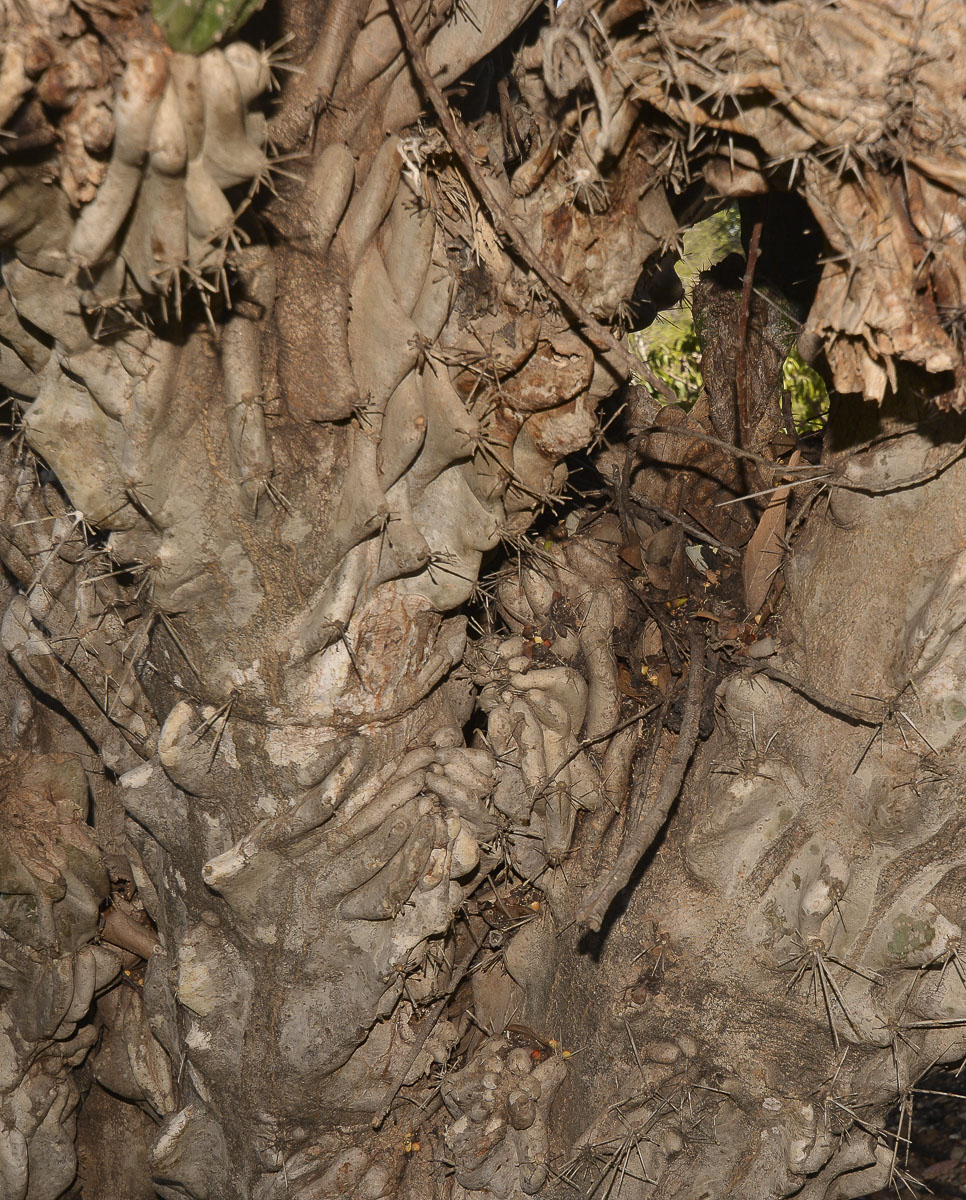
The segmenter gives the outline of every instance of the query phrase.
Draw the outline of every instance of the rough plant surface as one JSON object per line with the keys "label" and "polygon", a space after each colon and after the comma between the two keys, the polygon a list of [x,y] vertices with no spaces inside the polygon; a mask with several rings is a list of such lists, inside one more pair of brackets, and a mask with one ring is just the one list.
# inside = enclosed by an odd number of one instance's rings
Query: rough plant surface
{"label": "rough plant surface", "polygon": [[[0,1193],[16,1200],[79,1197],[521,1200],[523,1196],[848,1197],[907,1182],[887,1110],[907,1112],[925,1071],[964,1058],[962,731],[966,726],[966,582],[961,348],[963,111],[955,80],[966,26],[950,4],[559,4],[278,3],[231,37],[253,4],[154,10],[140,3],[0,3],[0,381],[7,393],[1,479]],[[734,196],[742,199],[743,251],[702,275],[693,292],[705,390],[690,412],[656,404],[668,387],[629,357],[623,337],[685,224]],[[795,343],[833,388],[828,430],[801,445],[781,399],[782,364]]]}

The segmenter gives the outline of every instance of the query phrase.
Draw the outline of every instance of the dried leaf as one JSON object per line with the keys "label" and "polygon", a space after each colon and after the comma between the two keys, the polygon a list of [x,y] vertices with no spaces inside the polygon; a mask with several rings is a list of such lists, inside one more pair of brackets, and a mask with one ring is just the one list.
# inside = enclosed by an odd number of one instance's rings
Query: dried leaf
{"label": "dried leaf", "polygon": [[667,590],[670,583],[670,575],[667,568],[660,565],[647,562],[644,565],[644,571],[646,575],[648,583],[652,586],[660,590]]}
{"label": "dried leaf", "polygon": [[[787,502],[789,487],[785,486],[778,489],[772,496],[744,552],[742,571],[746,606],[749,616],[756,614],[765,602],[774,577],[782,564],[784,556],[784,538]],[[789,462],[790,467],[800,462],[800,454],[797,450]]]}
{"label": "dried leaf", "polygon": [[647,658],[660,655],[663,651],[663,641],[659,626],[653,619],[648,618],[645,624],[641,641],[641,649],[642,657]]}
{"label": "dried leaf", "polygon": [[643,702],[643,696],[636,686],[627,667],[623,663],[619,663],[617,673],[617,682],[618,690],[625,696],[639,702]]}

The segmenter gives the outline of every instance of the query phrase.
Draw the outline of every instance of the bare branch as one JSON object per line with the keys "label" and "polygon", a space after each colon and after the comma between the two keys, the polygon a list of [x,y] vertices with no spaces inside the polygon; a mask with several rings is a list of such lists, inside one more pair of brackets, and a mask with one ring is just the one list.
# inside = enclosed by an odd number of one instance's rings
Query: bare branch
{"label": "bare branch", "polygon": [[[599,351],[612,354],[628,377],[641,376],[670,403],[676,403],[676,398],[667,385],[640,359],[632,355],[604,325],[591,315],[569,287],[542,262],[490,188],[474,160],[450,110],[431,73],[423,51],[401,0],[392,0],[392,8],[402,33],[415,72],[434,109],[452,148],[490,215],[495,227],[503,231],[523,261],[578,322]],[[651,404],[650,419],[656,414],[656,408]]]}
{"label": "bare branch", "polygon": [[688,683],[679,737],[654,803],[633,829],[629,829],[613,869],[591,900],[577,914],[577,923],[598,932],[613,898],[626,886],[641,859],[661,829],[680,790],[685,772],[697,742],[705,684],[705,632],[696,622],[689,629],[690,662]]}

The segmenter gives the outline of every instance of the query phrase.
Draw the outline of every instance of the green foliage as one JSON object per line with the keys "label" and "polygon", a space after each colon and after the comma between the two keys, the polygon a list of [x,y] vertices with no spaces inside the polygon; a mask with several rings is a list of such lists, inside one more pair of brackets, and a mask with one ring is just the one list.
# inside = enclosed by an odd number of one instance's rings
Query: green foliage
{"label": "green foliage", "polygon": [[[645,346],[634,345],[635,351],[641,356],[651,369],[671,390],[679,403],[689,409],[699,396],[703,385],[700,362],[701,354],[699,342],[692,322],[683,323],[674,323],[670,325],[669,333]],[[651,389],[652,393],[659,402],[664,403],[664,399]],[[644,388],[650,388],[646,381],[642,381]]]}
{"label": "green foliage", "polygon": [[247,20],[264,5],[265,0],[152,0],[152,13],[157,23],[164,31],[169,43],[177,52],[200,53],[221,42],[225,37],[238,31]]}
{"label": "green foliage", "polygon": [[684,230],[682,238],[682,254],[678,272],[689,295],[695,276],[721,260],[731,253],[743,253],[741,237],[739,208],[735,203]]}
{"label": "green foliage", "polygon": [[[690,408],[699,397],[703,384],[700,347],[692,321],[670,324],[670,332],[642,347],[635,336],[631,334],[631,344],[634,350],[669,388],[683,407]],[[794,348],[783,365],[783,386],[790,396],[795,427],[800,434],[818,431],[823,428],[829,405],[828,395],[822,378],[803,361]],[[663,404],[667,401],[644,380],[639,380],[641,384],[650,391],[656,401]]]}
{"label": "green foliage", "polygon": [[829,399],[824,382],[818,374],[802,360],[797,350],[793,350],[783,365],[783,386],[790,396],[794,423],[799,433],[815,432],[823,428],[829,405]]}
{"label": "green foliage", "polygon": [[[686,298],[681,304],[662,314],[649,329],[629,334],[631,348],[669,388],[682,406],[690,409],[702,391],[701,350],[691,313],[690,296],[692,283],[699,273],[733,252],[742,252],[737,205],[732,205],[684,231],[681,261],[676,268],[686,291]],[[822,429],[828,408],[828,396],[823,381],[801,358],[793,348],[783,366],[783,386],[790,394],[794,422],[799,434]],[[666,400],[644,381],[638,381],[663,405]]]}
{"label": "green foliage", "polygon": [[[642,347],[632,334],[631,343],[634,350],[669,388],[683,407],[690,408],[699,397],[703,384],[700,346],[692,322],[682,325],[675,324],[671,334]],[[795,428],[802,434],[822,430],[829,407],[828,395],[822,378],[803,361],[794,348],[783,365],[783,386],[790,396]],[[644,380],[639,380],[641,384],[650,391],[655,400],[663,405],[667,401]]]}

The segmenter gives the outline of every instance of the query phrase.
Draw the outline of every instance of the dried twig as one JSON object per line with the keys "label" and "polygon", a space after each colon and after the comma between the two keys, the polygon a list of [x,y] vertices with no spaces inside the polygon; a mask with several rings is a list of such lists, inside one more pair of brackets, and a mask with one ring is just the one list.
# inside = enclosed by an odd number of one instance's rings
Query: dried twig
{"label": "dried twig", "polygon": [[705,443],[720,448],[734,457],[754,462],[763,467],[778,472],[787,473],[811,471],[820,473],[820,477],[827,475],[831,468],[820,464],[803,463],[793,466],[779,462],[706,433],[690,424],[683,423],[669,426],[654,425],[644,431],[637,444],[636,452],[641,455],[644,451],[644,438],[653,432],[668,435],[676,435]]}
{"label": "dried twig", "polygon": [[745,442],[749,431],[749,420],[747,400],[747,330],[755,271],[760,252],[760,241],[763,223],[760,216],[754,223],[750,241],[742,287],[741,304],[739,315],[738,340],[736,363],[736,393],[740,433],[738,441]]}
{"label": "dried twig", "polygon": [[697,540],[712,546],[727,556],[740,557],[740,552],[689,522],[658,504],[638,497],[631,497],[630,502],[631,506],[645,512],[651,512],[665,520],[681,527],[684,531]]}
{"label": "dried twig", "polygon": [[599,734],[585,738],[578,742],[574,749],[547,778],[545,782],[533,796],[533,801],[544,795],[559,774],[585,750],[593,746],[609,739],[637,722],[645,719],[660,707],[662,702],[658,701],[619,721],[603,732]]}
{"label": "dried twig", "polygon": [[883,718],[852,707],[776,668],[765,666],[757,666],[755,672],[785,685],[825,711],[854,723],[877,727],[882,724]]}
{"label": "dried twig", "polygon": [[447,1004],[467,973],[480,948],[479,944],[473,944],[456,967],[445,991],[422,1021],[411,1050],[405,1062],[394,1077],[387,1090],[380,1108],[372,1119],[371,1125],[373,1129],[379,1129],[389,1112],[397,1094],[401,1088]]}
{"label": "dried twig", "polygon": [[634,828],[629,828],[613,869],[589,902],[582,907],[577,916],[578,923],[594,931],[599,931],[607,911],[615,896],[625,887],[641,859],[661,829],[680,790],[686,769],[697,744],[705,683],[705,632],[696,622],[689,629],[690,659],[689,676],[680,733],[657,796],[645,815],[640,818]]}
{"label": "dried twig", "polygon": [[852,480],[844,475],[836,476],[829,485],[832,487],[873,495],[887,494],[921,485],[939,476],[966,454],[966,441],[958,445],[938,463],[906,478],[879,485]]}
{"label": "dried twig", "polygon": [[719,502],[713,505],[714,509],[719,509],[777,493],[783,491],[787,494],[790,488],[832,478],[832,472],[822,475],[818,475],[796,480],[788,481],[778,485],[753,492],[725,501]]}
{"label": "dried twig", "polygon": [[[781,463],[708,434],[688,422],[673,426],[653,425],[644,430],[636,445],[636,453],[640,455],[645,452],[645,440],[649,434],[658,433],[700,441],[721,449],[736,458],[747,460],[773,471],[785,474],[809,471],[813,474],[794,483],[815,482],[826,482],[829,487],[872,495],[888,494],[922,485],[938,477],[966,455],[966,441],[958,444],[937,463],[905,478],[881,484],[850,479],[845,473],[845,465],[803,463],[796,466]],[[879,443],[873,439],[868,443],[853,449],[852,455]]]}
{"label": "dried twig", "polygon": [[[578,321],[589,338],[599,351],[612,353],[628,378],[643,377],[668,403],[675,404],[677,399],[666,384],[639,358],[632,355],[605,326],[590,314],[566,283],[542,262],[493,192],[479,169],[451,112],[430,71],[425,55],[401,0],[392,0],[392,7],[415,73],[435,111],[451,147],[498,230],[502,230],[526,265],[557,298],[565,309]],[[658,409],[651,403],[649,416],[652,420]]]}

